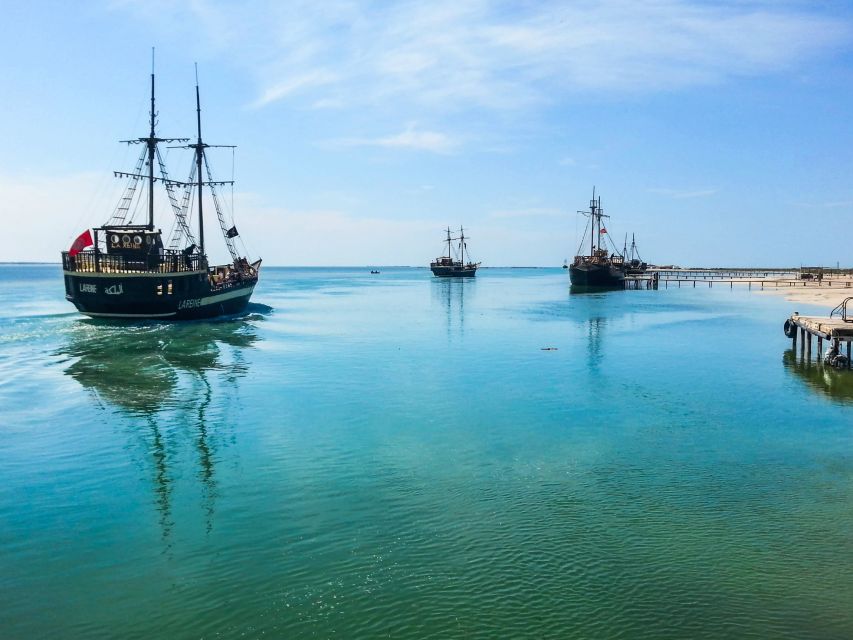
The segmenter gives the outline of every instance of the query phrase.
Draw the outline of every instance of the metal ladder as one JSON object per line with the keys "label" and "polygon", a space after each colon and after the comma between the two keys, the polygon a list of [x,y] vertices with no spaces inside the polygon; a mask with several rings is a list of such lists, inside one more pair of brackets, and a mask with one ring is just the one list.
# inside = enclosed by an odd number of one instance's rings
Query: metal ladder
{"label": "metal ladder", "polygon": [[834,317],[838,313],[843,322],[853,323],[853,317],[848,316],[848,304],[853,301],[853,297],[846,297],[840,304],[834,308],[830,314],[830,318]]}

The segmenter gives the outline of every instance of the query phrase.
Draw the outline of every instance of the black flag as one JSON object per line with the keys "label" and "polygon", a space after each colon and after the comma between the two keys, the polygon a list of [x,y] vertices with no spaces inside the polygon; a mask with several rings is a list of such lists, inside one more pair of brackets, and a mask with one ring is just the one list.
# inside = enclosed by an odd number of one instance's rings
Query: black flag
{"label": "black flag", "polygon": [[236,226],[232,226],[226,233],[227,238],[233,238],[237,236],[238,234],[238,230],[237,232]]}

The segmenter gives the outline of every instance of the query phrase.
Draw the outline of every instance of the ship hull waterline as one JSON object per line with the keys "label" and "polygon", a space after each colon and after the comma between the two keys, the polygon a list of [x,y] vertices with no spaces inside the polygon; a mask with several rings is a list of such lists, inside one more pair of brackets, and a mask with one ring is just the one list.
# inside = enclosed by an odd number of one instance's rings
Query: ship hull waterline
{"label": "ship hull waterline", "polygon": [[624,285],[625,274],[623,270],[610,265],[583,264],[585,265],[572,265],[570,268],[570,279],[573,286],[596,288],[622,288]]}
{"label": "ship hull waterline", "polygon": [[434,275],[438,277],[472,277],[476,275],[477,268],[437,266],[432,266],[431,270]]}
{"label": "ship hull waterline", "polygon": [[66,299],[73,303],[79,312],[90,317],[133,320],[153,319],[166,320],[185,320],[204,319],[238,314],[245,311],[258,279],[254,279],[224,287],[211,287],[206,273],[118,274],[82,273],[65,271]]}

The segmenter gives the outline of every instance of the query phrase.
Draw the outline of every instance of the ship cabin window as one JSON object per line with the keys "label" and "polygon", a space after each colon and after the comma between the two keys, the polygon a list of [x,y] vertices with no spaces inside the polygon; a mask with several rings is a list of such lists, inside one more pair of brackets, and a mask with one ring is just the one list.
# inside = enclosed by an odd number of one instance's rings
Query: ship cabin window
{"label": "ship cabin window", "polygon": [[168,280],[167,283],[167,293],[168,295],[172,295],[173,291],[173,287],[172,280]]}
{"label": "ship cabin window", "polygon": [[158,296],[162,296],[163,294],[163,285],[162,283],[158,283],[156,288],[156,292]]}

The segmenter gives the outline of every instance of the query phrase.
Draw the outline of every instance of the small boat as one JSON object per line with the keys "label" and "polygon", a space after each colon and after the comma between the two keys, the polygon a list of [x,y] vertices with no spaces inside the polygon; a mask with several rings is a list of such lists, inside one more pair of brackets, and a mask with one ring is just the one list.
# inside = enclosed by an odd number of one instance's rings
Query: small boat
{"label": "small boat", "polygon": [[[440,277],[472,277],[476,275],[476,271],[481,263],[474,263],[470,261],[470,254],[467,263],[465,261],[465,255],[467,251],[466,237],[464,235],[464,230],[460,226],[460,235],[457,239],[452,237],[449,226],[446,231],[448,236],[445,241],[447,245],[447,254],[439,257],[429,264],[433,275]],[[454,257],[454,249],[453,242],[458,241],[456,256]]]}
{"label": "small boat", "polygon": [[[114,172],[116,177],[128,180],[123,195],[108,221],[100,227],[83,232],[68,251],[61,252],[66,298],[84,315],[107,318],[184,320],[236,314],[245,310],[259,278],[261,260],[252,261],[238,252],[235,241],[239,234],[235,225],[227,220],[215,187],[233,184],[229,181],[214,181],[205,154],[211,146],[202,141],[199,88],[196,80],[197,140],[192,144],[189,138],[160,138],[155,132],[156,119],[153,71],[151,75],[150,131],[148,135],[123,142],[143,146],[132,172]],[[230,264],[209,266],[204,231],[203,191],[209,189],[224,241],[232,259]],[[159,143],[174,143],[194,151],[194,160],[188,181],[181,182],[170,179],[158,147]],[[172,234],[166,239],[154,223],[155,183],[162,184],[174,217]],[[197,231],[190,228],[190,213],[197,213]],[[134,222],[134,214],[141,214],[142,221]],[[197,212],[192,212],[192,204],[196,199]]]}
{"label": "small boat", "polygon": [[379,274],[382,273],[378,270],[371,270],[370,273],[373,274]]}
{"label": "small boat", "polygon": [[[593,189],[593,197],[590,202],[590,210],[577,212],[587,216],[589,220],[576,256],[570,267],[570,279],[572,285],[582,287],[607,288],[622,288],[626,273],[624,258],[614,247],[612,252],[603,246],[608,232],[601,222],[603,218],[610,218],[602,212],[600,195],[597,200]],[[581,248],[584,244],[587,232],[589,232],[590,242],[588,255],[580,255]]]}

